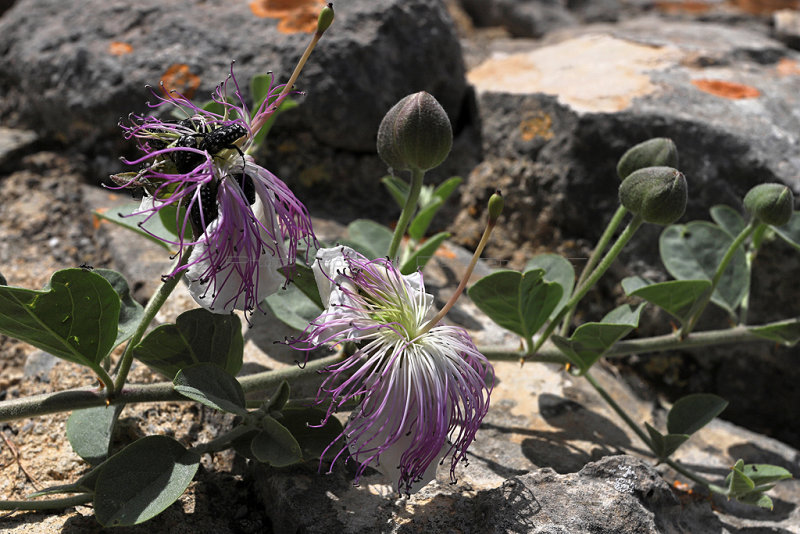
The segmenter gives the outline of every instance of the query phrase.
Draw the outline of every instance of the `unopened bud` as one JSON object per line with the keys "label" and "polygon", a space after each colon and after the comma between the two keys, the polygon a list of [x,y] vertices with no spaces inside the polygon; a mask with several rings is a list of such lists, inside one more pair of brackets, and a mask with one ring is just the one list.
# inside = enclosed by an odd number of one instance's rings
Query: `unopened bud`
{"label": "unopened bud", "polygon": [[330,27],[334,19],[334,12],[332,3],[328,3],[327,6],[322,9],[318,18],[317,34],[321,35]]}
{"label": "unopened bud", "polygon": [[670,138],[653,138],[636,145],[627,150],[619,160],[617,167],[617,172],[620,179],[624,180],[627,176],[636,171],[643,168],[664,166],[678,168],[678,154],[676,145]]}
{"label": "unopened bud", "polygon": [[423,91],[405,97],[392,107],[382,120],[377,134],[377,149],[381,158],[394,170],[415,170],[426,171],[436,167],[444,161],[449,153],[452,145],[452,128],[446,113],[433,96]]}
{"label": "unopened bud", "polygon": [[633,172],[624,179],[619,189],[619,198],[623,206],[633,213],[639,215],[647,222],[665,225],[674,222],[684,213],[687,202],[687,185],[685,177],[680,171],[670,167],[659,166],[643,168]]}
{"label": "unopened bud", "polygon": [[488,203],[488,220],[489,224],[494,224],[497,220],[501,214],[504,206],[504,201],[500,191],[499,190],[492,194]]}
{"label": "unopened bud", "polygon": [[753,187],[746,195],[744,199],[745,209],[753,216],[761,222],[774,226],[782,226],[789,222],[793,211],[794,198],[791,189],[785,185],[777,183],[765,183]]}

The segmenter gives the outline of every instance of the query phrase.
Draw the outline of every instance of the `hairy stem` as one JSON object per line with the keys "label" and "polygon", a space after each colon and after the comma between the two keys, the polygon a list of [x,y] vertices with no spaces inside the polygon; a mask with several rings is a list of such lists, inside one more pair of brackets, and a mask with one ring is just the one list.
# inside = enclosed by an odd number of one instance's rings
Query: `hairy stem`
{"label": "hairy stem", "polygon": [[749,223],[732,242],[722,259],[711,281],[711,286],[704,294],[702,298],[695,302],[690,313],[689,318],[680,330],[679,335],[684,337],[691,333],[711,298],[714,291],[718,285],[725,271],[742,244],[762,223],[758,223],[754,218]]}
{"label": "hairy stem", "polygon": [[389,259],[395,259],[402,239],[414,213],[416,210],[419,196],[422,186],[424,175],[424,171],[416,169],[411,169],[411,181],[408,195],[406,201],[397,224],[395,228],[388,255]]}
{"label": "hairy stem", "polygon": [[580,301],[597,282],[610,266],[644,221],[639,215],[635,215],[632,219],[611,248],[581,286],[577,287],[569,301],[567,302],[557,316],[550,322],[545,330],[527,354],[535,354],[548,339],[558,325],[562,320]]}
{"label": "hairy stem", "polygon": [[33,500],[11,501],[0,500],[0,510],[15,511],[35,511],[60,510],[88,503],[93,500],[93,495],[88,493],[84,493],[64,498],[44,500]]}
{"label": "hairy stem", "polygon": [[[175,391],[171,381],[151,384],[127,384],[111,398],[92,387],[79,388],[10,400],[0,403],[0,421],[4,421],[97,406],[140,403],[144,402],[191,401]],[[309,362],[303,367],[289,367],[273,371],[267,371],[244,376],[239,379],[245,393],[275,388],[283,379],[292,382],[313,378],[318,375],[314,373],[341,360],[341,353]]]}
{"label": "hairy stem", "polygon": [[[148,327],[169,296],[175,288],[179,282],[181,277],[176,275],[162,283],[158,290],[149,301],[146,306],[141,320],[136,330],[129,341],[121,358],[113,389],[109,393],[109,397],[117,393],[124,385],[133,360],[133,349],[142,339]],[[193,248],[189,246],[184,249],[182,256],[177,261],[176,269],[187,263]]]}

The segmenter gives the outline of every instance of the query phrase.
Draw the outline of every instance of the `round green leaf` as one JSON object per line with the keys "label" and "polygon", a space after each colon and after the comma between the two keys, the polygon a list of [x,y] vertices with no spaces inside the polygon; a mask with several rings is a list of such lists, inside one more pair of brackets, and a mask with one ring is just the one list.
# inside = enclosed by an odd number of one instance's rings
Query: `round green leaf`
{"label": "round green leaf", "polygon": [[124,405],[119,405],[113,406],[103,406],[83,409],[74,411],[67,420],[66,433],[74,452],[91,465],[96,465],[105,460],[109,452],[114,426]]}
{"label": "round green leaf", "polygon": [[242,415],[247,414],[245,397],[242,387],[236,379],[217,365],[210,363],[201,363],[180,370],[173,379],[174,389],[182,395],[212,408],[231,413]]}
{"label": "round green leaf", "polygon": [[121,273],[108,269],[97,268],[93,271],[107,280],[111,285],[119,297],[121,302],[121,306],[119,316],[117,336],[115,342],[115,346],[120,344],[125,340],[130,339],[138,326],[143,314],[143,307],[133,299],[127,281]]}
{"label": "round green leaf", "polygon": [[543,280],[544,270],[534,269],[524,273],[508,270],[502,270],[491,274],[479,280],[469,288],[468,295],[478,307],[497,324],[527,339],[531,338],[544,324],[560,301],[562,294],[562,287],[557,283],[548,283]]}
{"label": "round green leaf", "polygon": [[148,520],[162,512],[182,495],[194,476],[199,466],[200,456],[186,449],[174,439],[164,436],[149,436],[138,440],[110,458],[105,462],[96,481],[94,504],[96,519],[104,526],[132,526]]}
{"label": "round green leaf", "polygon": [[204,309],[200,308],[185,312],[178,317],[175,324],[161,325],[148,334],[141,343],[134,348],[134,357],[171,379],[180,369],[200,363],[214,363],[233,376],[241,369],[244,343],[241,332],[241,322],[235,314],[224,315],[212,313]]}
{"label": "round green leaf", "polygon": [[336,417],[330,417],[324,425],[320,426],[326,415],[326,411],[313,407],[289,407],[282,410],[283,419],[281,421],[300,445],[304,459],[320,458],[325,453],[326,449],[338,452],[339,448],[328,447],[339,438],[343,429],[342,425]]}
{"label": "round green leaf", "polygon": [[[702,221],[696,221],[685,225],[673,225],[666,228],[661,234],[659,242],[661,259],[669,273],[678,280],[712,280],[715,272],[726,252],[734,240],[727,232],[714,224]],[[741,246],[735,253],[733,259],[725,271],[711,298],[712,301],[732,314],[748,293],[750,276],[743,248]]]}
{"label": "round green leaf", "polygon": [[262,431],[254,437],[251,443],[251,449],[254,456],[260,461],[276,467],[283,467],[297,463],[303,459],[300,445],[287,428],[270,416],[265,416],[262,420]]}
{"label": "round green leaf", "polygon": [[737,236],[744,230],[747,223],[738,211],[726,205],[716,205],[709,209],[711,218],[725,231],[733,238]]}
{"label": "round green leaf", "polygon": [[557,314],[570,298],[575,281],[575,275],[573,266],[567,259],[560,255],[556,254],[541,254],[530,259],[526,265],[525,270],[540,269],[544,271],[543,280],[546,282],[556,282],[562,289],[562,294],[558,303],[551,313],[550,319]]}
{"label": "round green leaf", "polygon": [[794,211],[788,223],[785,225],[778,227],[774,227],[775,232],[782,238],[797,249],[800,249],[800,211]]}
{"label": "round green leaf", "polygon": [[671,408],[667,417],[667,427],[670,434],[692,434],[707,424],[724,410],[729,403],[723,399],[713,394],[692,394],[679,399]]}
{"label": "round green leaf", "polygon": [[291,284],[266,297],[264,302],[275,317],[289,326],[297,330],[303,331],[308,325],[322,313],[323,308],[311,299],[299,288],[295,284]]}
{"label": "round green leaf", "polygon": [[705,280],[674,280],[658,283],[652,283],[639,277],[629,277],[622,280],[622,286],[627,295],[639,297],[665,310],[683,323],[688,319],[694,303],[701,298],[710,287],[712,282]]}
{"label": "round green leaf", "polygon": [[0,285],[0,333],[19,339],[60,358],[83,365],[91,366],[96,365],[106,357],[116,343],[121,304],[119,295],[104,277],[89,270],[74,268],[55,272],[43,290],[38,291]]}

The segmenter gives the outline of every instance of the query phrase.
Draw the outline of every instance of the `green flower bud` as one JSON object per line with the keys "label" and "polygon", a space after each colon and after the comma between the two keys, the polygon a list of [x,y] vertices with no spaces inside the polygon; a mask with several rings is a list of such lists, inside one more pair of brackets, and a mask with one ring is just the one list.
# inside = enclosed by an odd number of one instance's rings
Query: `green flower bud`
{"label": "green flower bud", "polygon": [[644,168],[649,167],[666,166],[676,168],[678,167],[678,158],[677,147],[671,139],[667,138],[653,138],[636,145],[627,150],[619,160],[617,167],[618,176],[622,180],[635,171]]}
{"label": "green flower bud", "polygon": [[753,187],[746,195],[744,199],[744,205],[747,212],[760,221],[773,226],[781,226],[787,224],[792,216],[794,201],[793,194],[790,188],[782,184],[776,183],[765,183]]}
{"label": "green flower bud", "polygon": [[317,34],[321,35],[330,27],[333,22],[334,18],[334,12],[332,3],[328,3],[327,6],[322,9],[318,18]]}
{"label": "green flower bud", "polygon": [[488,203],[488,210],[489,214],[488,219],[489,224],[494,224],[497,220],[501,214],[504,206],[504,201],[500,191],[499,190],[492,194]]}
{"label": "green flower bud", "polygon": [[392,107],[382,120],[377,134],[377,149],[380,156],[395,171],[409,170],[427,171],[440,165],[448,155],[452,145],[452,128],[446,113],[434,97],[426,92],[419,92],[405,97]]}
{"label": "green flower bud", "polygon": [[680,171],[670,167],[659,166],[640,169],[633,172],[624,179],[619,188],[619,198],[623,206],[633,213],[639,215],[647,222],[665,225],[674,222],[684,213],[687,202],[687,185],[685,177]]}

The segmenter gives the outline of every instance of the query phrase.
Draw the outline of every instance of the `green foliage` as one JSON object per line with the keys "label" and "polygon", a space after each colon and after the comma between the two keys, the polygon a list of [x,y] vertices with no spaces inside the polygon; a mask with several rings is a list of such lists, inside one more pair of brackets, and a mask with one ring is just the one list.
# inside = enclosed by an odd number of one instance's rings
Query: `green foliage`
{"label": "green foliage", "polygon": [[[307,296],[299,285],[291,284],[264,299],[264,303],[276,318],[298,331],[302,331],[323,312],[320,299],[318,303]],[[317,299],[319,295],[317,291]]]}
{"label": "green foliage", "polygon": [[[118,328],[121,307],[120,296],[112,285],[101,275],[85,269],[73,268],[55,272],[46,287],[39,291],[0,285],[0,333],[19,339],[65,360],[95,368],[110,352],[116,345],[119,333]],[[125,309],[129,317],[137,312]]]}
{"label": "green foliage", "polygon": [[725,205],[714,205],[710,210],[710,214],[713,221],[721,228],[729,234],[732,239],[738,236],[745,228],[747,223],[740,213],[729,206]]}
{"label": "green foliage", "polygon": [[176,323],[160,325],[148,334],[133,350],[134,357],[155,370],[171,378],[181,369],[199,363],[214,363],[231,375],[236,375],[242,366],[243,344],[240,319],[235,314],[225,315],[212,313],[204,309],[195,309],[183,313],[176,319]]}
{"label": "green foliage", "polygon": [[423,269],[427,263],[434,255],[443,242],[452,235],[446,232],[441,232],[432,236],[410,253],[400,267],[401,274],[407,275],[417,271]]}
{"label": "green foliage", "polygon": [[174,389],[183,396],[215,409],[239,415],[247,414],[245,396],[241,386],[235,378],[220,367],[212,363],[200,363],[181,369],[176,375],[173,381]]}
{"label": "green foliage", "polygon": [[392,231],[380,224],[371,220],[363,219],[358,219],[349,224],[347,228],[349,239],[341,241],[342,243],[361,253],[368,258],[373,259],[387,256],[392,238]]}
{"label": "green foliage", "polygon": [[94,211],[93,215],[100,219],[108,221],[146,238],[171,252],[173,247],[166,241],[175,241],[178,236],[176,212],[176,208],[172,207],[161,208],[157,217],[152,217],[146,222],[144,222],[148,214],[130,215],[141,208],[141,202],[130,202],[114,210],[100,211]]}
{"label": "green foliage", "polygon": [[473,302],[497,324],[519,335],[530,342],[531,338],[545,323],[561,300],[563,289],[558,283],[544,281],[545,270],[534,269],[521,273],[516,271],[504,270],[493,273],[479,280],[469,288],[468,293]]}
{"label": "green foliage", "polygon": [[778,466],[766,464],[745,464],[740,458],[731,469],[724,482],[724,486],[710,485],[711,490],[717,493],[744,503],[772,510],[773,506],[772,500],[764,492],[770,490],[778,481],[792,478],[791,473],[785,469]]}
{"label": "green foliage", "polygon": [[800,250],[800,211],[794,211],[788,223],[782,226],[776,227],[774,229],[777,235],[799,250]]}
{"label": "green foliage", "polygon": [[625,304],[611,311],[599,322],[588,322],[579,326],[569,338],[555,335],[552,338],[553,342],[577,368],[578,374],[583,374],[618,341],[624,337],[638,326],[639,318],[644,304],[639,305],[636,309],[631,309],[629,305]]}
{"label": "green foliage", "polygon": [[544,271],[543,280],[547,282],[557,283],[562,289],[562,296],[550,315],[551,320],[558,314],[569,299],[572,293],[575,279],[575,273],[571,263],[562,256],[555,254],[542,254],[535,256],[529,260],[525,267],[525,271],[533,269],[540,269]]}
{"label": "green foliage", "polygon": [[297,463],[303,460],[302,451],[299,443],[288,429],[271,416],[265,414],[260,422],[261,431],[251,440],[251,450],[256,459],[262,462],[267,463],[275,467],[283,467]]}
{"label": "green foliage", "polygon": [[200,458],[195,452],[185,449],[180,443],[166,436],[148,436],[135,441],[100,465],[94,489],[94,503],[95,516],[102,525],[108,527],[129,526],[139,524],[159,514],[181,496],[193,478],[199,466]]}
{"label": "green foliage", "polygon": [[749,331],[761,337],[789,346],[793,346],[800,341],[800,317],[779,322],[764,326],[749,327]]}
{"label": "green foliage", "polygon": [[[660,237],[659,246],[662,261],[670,274],[678,280],[712,280],[719,264],[734,240],[729,233],[718,226],[705,221],[696,221],[683,225],[675,225],[665,228]],[[734,316],[734,312],[749,292],[750,274],[743,247],[736,250],[732,261],[723,274],[717,287],[711,297],[711,301],[724,309]]]}
{"label": "green foliage", "polygon": [[66,427],[66,434],[74,452],[91,465],[96,465],[102,462],[107,458],[110,448],[114,426],[123,408],[121,405],[88,408],[74,411],[67,420]]}
{"label": "green foliage", "polygon": [[692,434],[707,424],[721,413],[727,407],[728,402],[714,394],[693,394],[684,397],[675,402],[667,415],[667,428],[670,434]]}
{"label": "green foliage", "polygon": [[639,277],[630,277],[622,280],[621,284],[627,295],[641,298],[665,310],[683,323],[688,320],[694,305],[711,287],[711,282],[707,280],[676,280],[659,283],[653,283]]}

